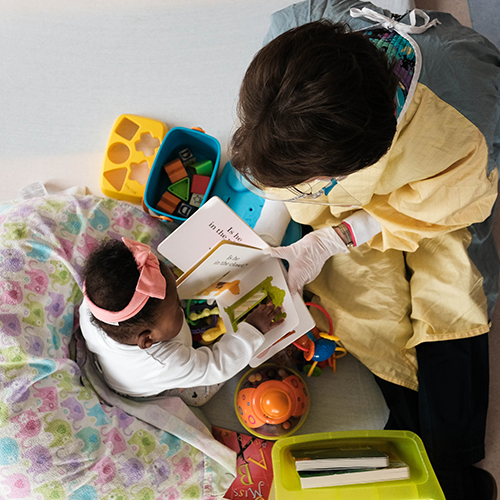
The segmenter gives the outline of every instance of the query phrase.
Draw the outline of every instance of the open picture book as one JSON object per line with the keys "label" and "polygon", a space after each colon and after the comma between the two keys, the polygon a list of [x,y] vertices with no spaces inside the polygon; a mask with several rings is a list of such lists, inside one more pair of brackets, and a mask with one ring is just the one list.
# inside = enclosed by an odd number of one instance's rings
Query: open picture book
{"label": "open picture book", "polygon": [[256,367],[314,327],[315,323],[301,297],[297,295],[291,295],[286,282],[286,271],[280,259],[266,255],[261,251],[268,246],[244,221],[219,198],[213,197],[158,245],[158,252],[183,272],[177,281],[179,298],[184,299],[215,301],[227,331],[237,332],[239,323],[244,320],[247,314],[261,303],[270,300],[277,306],[281,306],[284,322],[267,333],[263,344],[249,363],[251,367]]}

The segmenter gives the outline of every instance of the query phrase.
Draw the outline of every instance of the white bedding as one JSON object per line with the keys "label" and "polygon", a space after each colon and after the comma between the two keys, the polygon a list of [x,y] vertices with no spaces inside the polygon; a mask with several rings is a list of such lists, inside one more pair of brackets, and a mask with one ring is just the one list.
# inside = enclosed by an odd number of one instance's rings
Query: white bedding
{"label": "white bedding", "polygon": [[0,35],[2,54],[0,61],[0,124],[2,181],[0,187],[0,202],[19,197],[19,190],[31,181],[43,180],[50,192],[76,185],[87,186],[92,194],[100,195],[99,174],[111,128],[118,115],[130,113],[162,120],[169,126],[201,127],[220,141],[224,154],[221,164],[226,164],[226,145],[235,117],[235,103],[241,78],[254,53],[259,49],[269,25],[269,14],[288,5],[290,0],[109,0],[104,1],[48,0],[41,3],[24,0],[0,0]]}

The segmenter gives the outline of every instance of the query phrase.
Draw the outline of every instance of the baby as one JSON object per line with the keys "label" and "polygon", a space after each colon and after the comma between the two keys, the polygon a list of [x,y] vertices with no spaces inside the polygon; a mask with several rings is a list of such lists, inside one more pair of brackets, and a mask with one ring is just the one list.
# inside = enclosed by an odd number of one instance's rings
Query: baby
{"label": "baby", "polygon": [[95,354],[105,379],[109,386],[118,393],[134,397],[153,396],[168,390],[211,386],[218,387],[245,367],[264,340],[264,333],[279,325],[283,320],[273,321],[280,310],[271,303],[258,306],[239,326],[237,334],[227,332],[211,347],[192,348],[192,336],[177,294],[175,276],[165,264],[159,262],[149,246],[123,237],[122,241],[112,240],[102,243],[89,257],[83,269],[84,291],[84,300],[80,310],[80,326],[89,350]]}

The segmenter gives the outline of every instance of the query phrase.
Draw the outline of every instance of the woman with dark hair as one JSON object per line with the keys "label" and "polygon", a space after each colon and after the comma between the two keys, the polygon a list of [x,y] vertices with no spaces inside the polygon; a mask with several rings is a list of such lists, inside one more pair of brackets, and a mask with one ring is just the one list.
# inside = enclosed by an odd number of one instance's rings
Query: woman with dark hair
{"label": "woman with dark hair", "polygon": [[294,220],[314,229],[293,245],[268,250],[270,254],[290,261],[289,282],[291,290],[304,291],[329,311],[342,344],[373,372],[391,411],[387,428],[412,430],[422,437],[447,499],[493,498],[496,487],[490,474],[472,465],[484,458],[484,438],[488,399],[488,326],[498,293],[499,261],[492,235],[492,212],[497,195],[500,130],[500,54],[493,45],[446,14],[435,13],[433,21],[421,10],[390,20],[381,9],[365,2],[310,0],[275,13],[266,45],[257,53],[244,78],[239,99],[240,124],[232,140],[232,162],[250,189],[267,198],[284,200]]}

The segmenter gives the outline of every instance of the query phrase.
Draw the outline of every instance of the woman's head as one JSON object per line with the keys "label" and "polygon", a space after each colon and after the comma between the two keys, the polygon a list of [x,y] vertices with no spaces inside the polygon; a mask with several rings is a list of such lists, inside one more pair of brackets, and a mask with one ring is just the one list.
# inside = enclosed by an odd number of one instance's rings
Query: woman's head
{"label": "woman's head", "polygon": [[376,163],[390,148],[396,129],[394,97],[396,92],[397,81],[385,56],[363,34],[351,32],[344,26],[323,20],[304,25],[284,33],[261,49],[254,58],[247,71],[241,86],[238,110],[241,123],[231,141],[232,164],[241,173],[265,186],[286,187],[302,183],[313,178],[343,176]]}
{"label": "woman's head", "polygon": [[[130,308],[141,294],[136,291],[142,287],[138,283],[145,280],[141,276],[141,264],[136,259],[133,252],[123,241],[110,240],[100,244],[87,259],[83,272],[86,296],[93,313],[92,322],[119,343],[149,347],[154,343],[172,338],[179,332],[183,321],[183,316],[176,290],[175,277],[169,268],[163,264],[159,264],[155,256],[149,255],[154,265],[145,272],[150,272],[157,289],[156,295],[160,298],[143,296],[142,301],[125,316],[132,316],[124,320],[114,321],[113,315],[123,316],[123,311],[130,311]],[[150,251],[143,245],[141,251],[144,259]],[[128,240],[133,248],[134,243]]]}

